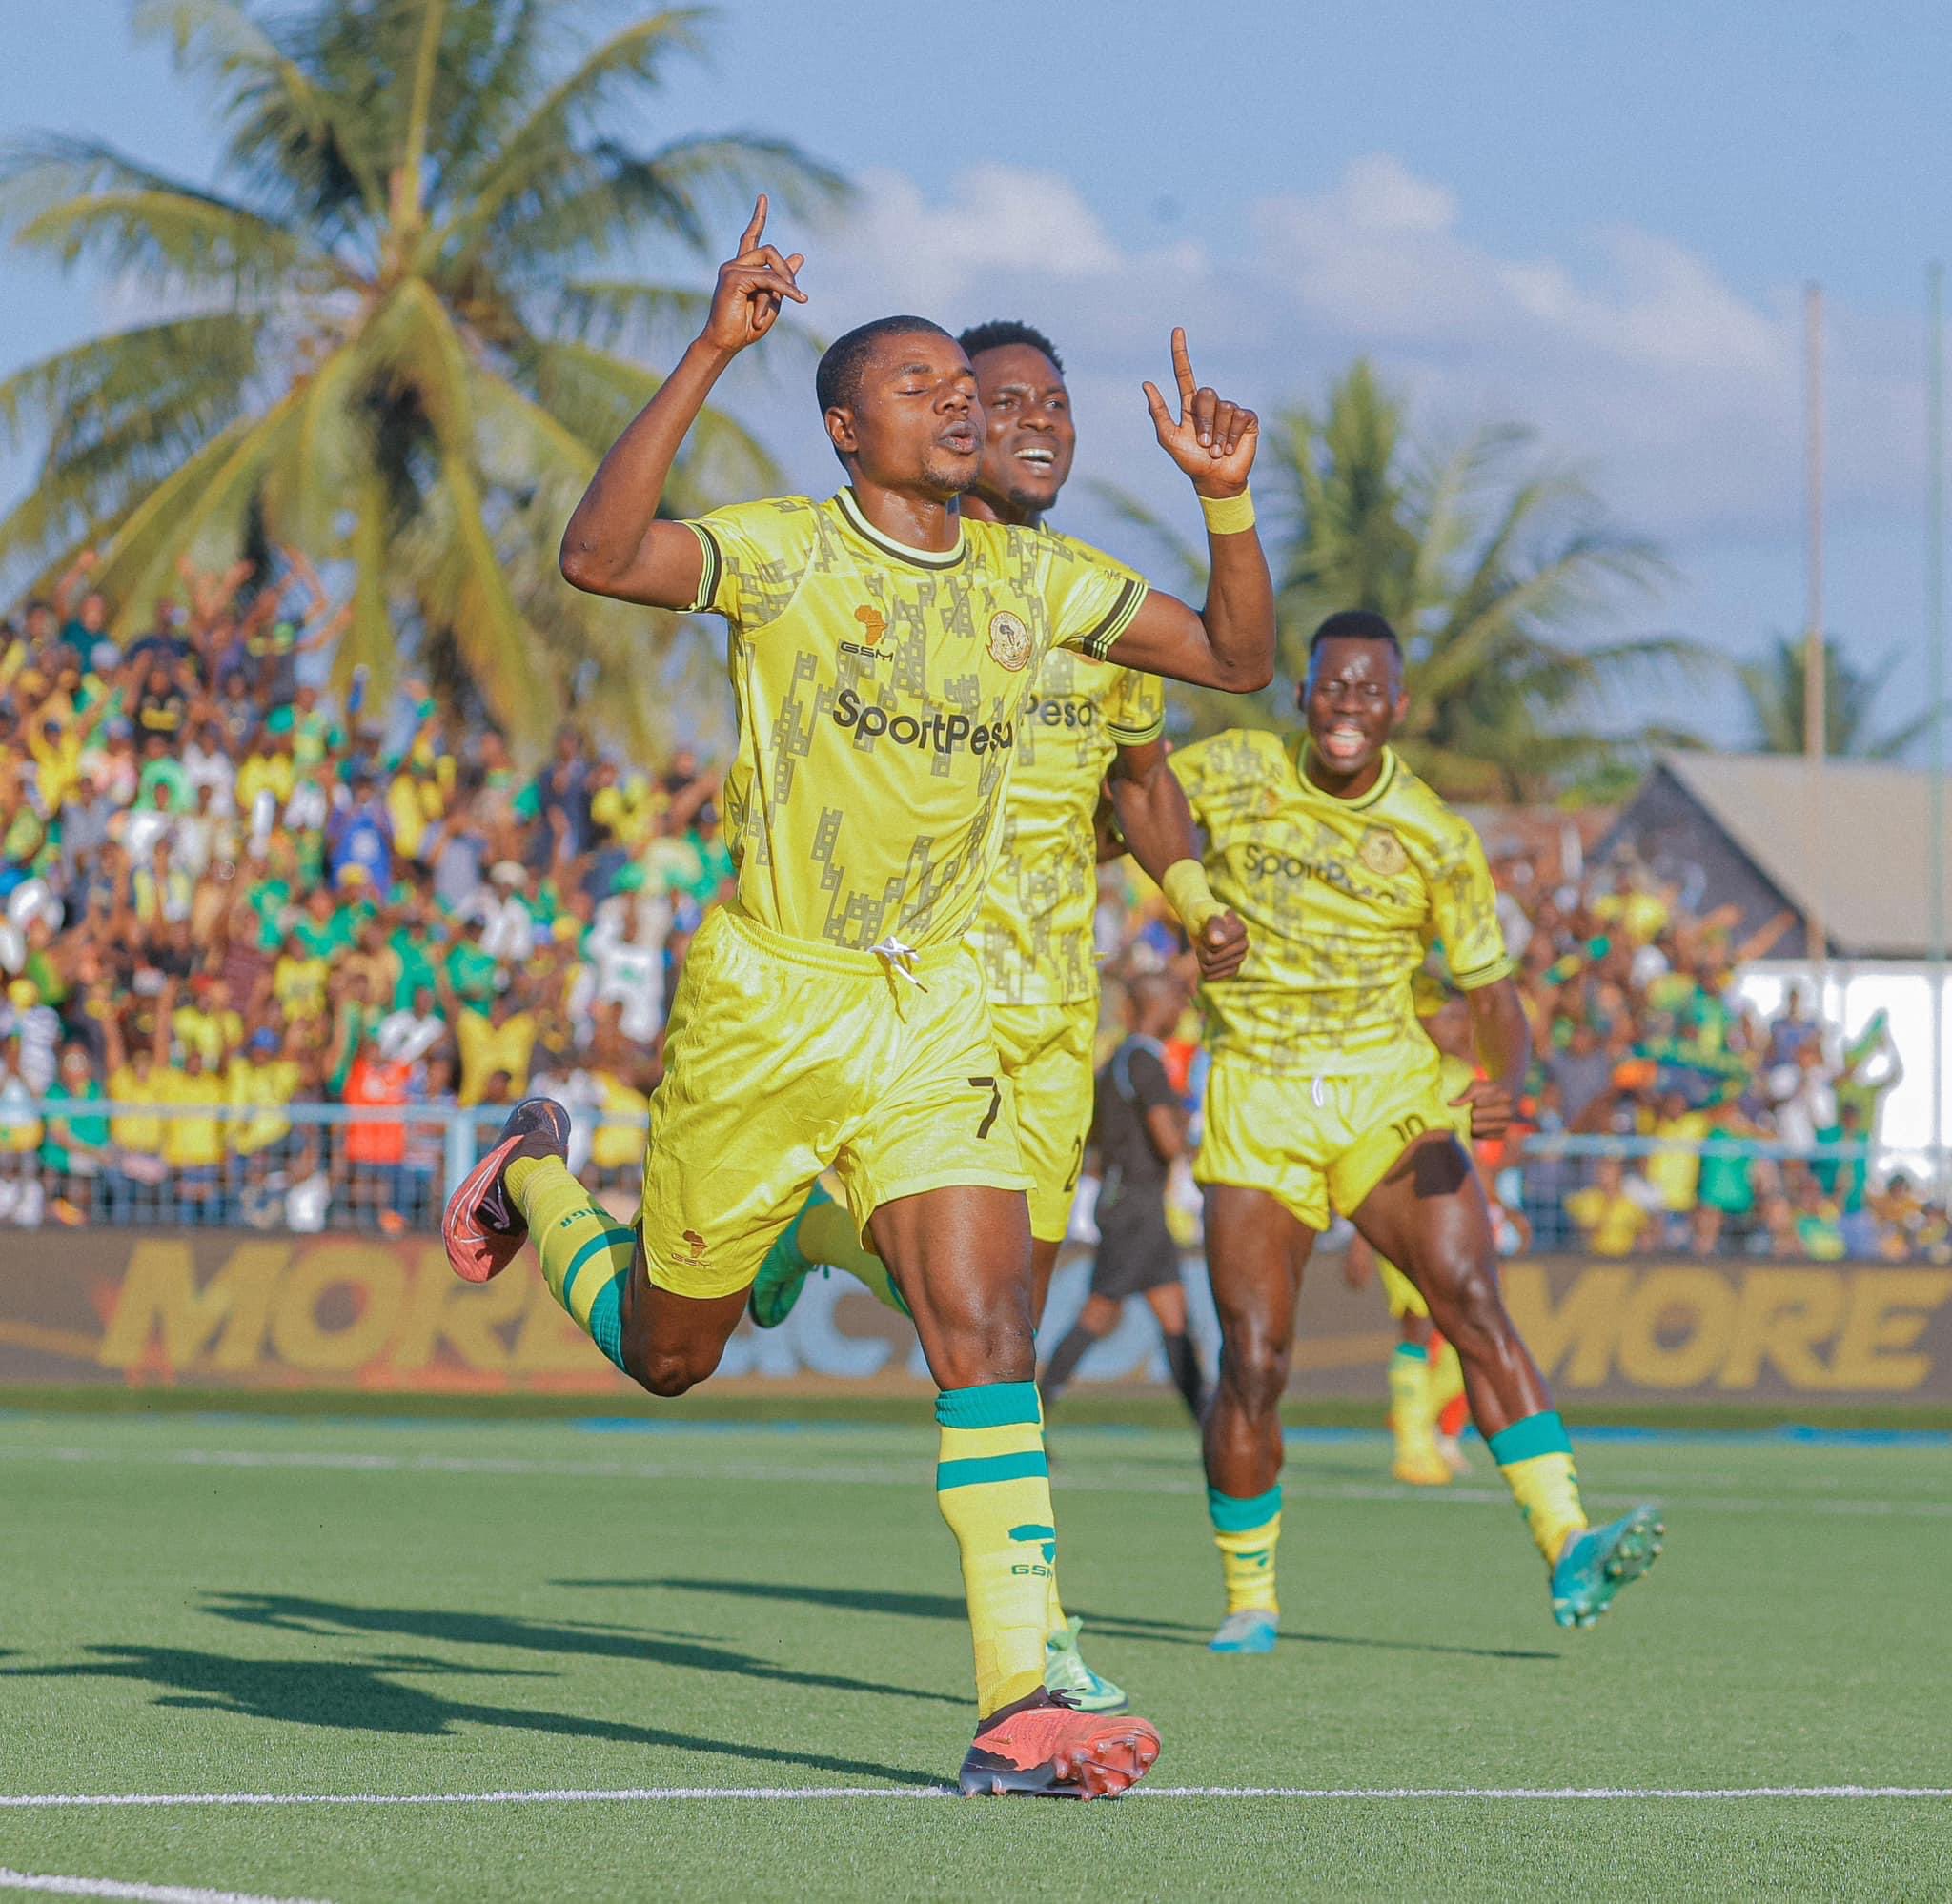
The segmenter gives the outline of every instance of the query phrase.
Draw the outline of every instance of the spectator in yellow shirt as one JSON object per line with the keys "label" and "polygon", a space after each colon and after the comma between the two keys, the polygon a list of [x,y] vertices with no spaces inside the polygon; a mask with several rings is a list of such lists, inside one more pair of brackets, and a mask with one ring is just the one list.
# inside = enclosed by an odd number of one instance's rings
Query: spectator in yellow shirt
{"label": "spectator in yellow shirt", "polygon": [[1648,1162],[1645,1174],[1668,1220],[1668,1243],[1677,1248],[1688,1246],[1692,1217],[1698,1206],[1702,1160],[1698,1146],[1711,1134],[1712,1119],[1705,1110],[1692,1110],[1679,1093],[1667,1093],[1651,1126],[1651,1135],[1674,1146],[1657,1150]]}
{"label": "spectator in yellow shirt", "polygon": [[331,970],[327,958],[307,949],[295,933],[286,935],[283,950],[271,974],[271,993],[288,1021],[322,1016],[328,1008]]}
{"label": "spectator in yellow shirt", "polygon": [[187,1111],[221,1112],[228,1095],[223,1079],[205,1063],[202,1046],[193,1043],[173,1065],[173,1027],[178,985],[173,979],[165,990],[157,1010],[150,1087],[155,1103],[179,1112],[163,1120],[162,1155],[173,1175],[171,1185],[177,1221],[193,1224],[217,1224],[225,1217],[222,1174],[226,1146],[226,1125],[220,1115],[183,1115]]}
{"label": "spectator in yellow shirt", "polygon": [[173,1043],[187,1050],[193,1046],[202,1052],[207,1069],[221,1071],[228,1056],[243,1043],[243,1017],[231,1007],[228,984],[221,978],[200,977],[193,982],[191,1004],[176,1007],[171,1017]]}
{"label": "spectator in yellow shirt", "polygon": [[506,1073],[516,1099],[526,1090],[539,1026],[534,1013],[519,1005],[511,990],[497,995],[487,1015],[449,1008],[449,1020],[458,1041],[461,1071],[459,1104],[468,1108],[487,1099],[489,1081],[498,1073]]}
{"label": "spectator in yellow shirt", "polygon": [[1638,1248],[1651,1225],[1648,1187],[1638,1180],[1630,1187],[1622,1161],[1616,1156],[1600,1159],[1594,1183],[1567,1196],[1565,1208],[1578,1226],[1586,1247],[1600,1257],[1622,1257],[1632,1254]]}

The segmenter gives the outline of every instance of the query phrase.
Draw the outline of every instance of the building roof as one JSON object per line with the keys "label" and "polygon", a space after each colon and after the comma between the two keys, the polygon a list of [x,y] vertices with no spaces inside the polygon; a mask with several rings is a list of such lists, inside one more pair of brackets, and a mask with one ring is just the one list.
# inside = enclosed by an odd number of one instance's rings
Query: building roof
{"label": "building roof", "polygon": [[[1925,956],[1931,936],[1928,858],[1930,774],[1881,762],[1836,760],[1822,763],[1814,813],[1809,794],[1810,770],[1802,756],[1722,754],[1677,751],[1661,755],[1660,763],[1797,910],[1806,913],[1814,901],[1833,953],[1841,956],[1906,959]],[[1948,909],[1952,909],[1952,852],[1944,864]],[[1947,829],[1952,835],[1952,790],[1947,793]]]}

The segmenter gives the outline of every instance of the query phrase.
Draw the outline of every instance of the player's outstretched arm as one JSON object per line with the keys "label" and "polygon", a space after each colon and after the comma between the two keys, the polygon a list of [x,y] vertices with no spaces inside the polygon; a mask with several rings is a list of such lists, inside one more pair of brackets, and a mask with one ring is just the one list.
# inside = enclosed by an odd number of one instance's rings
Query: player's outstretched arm
{"label": "player's outstretched arm", "polygon": [[1531,1062],[1531,1031],[1516,981],[1507,977],[1466,994],[1476,1052],[1489,1076],[1474,1082],[1452,1103],[1472,1107],[1472,1137],[1482,1142],[1503,1136],[1513,1120]]}
{"label": "player's outstretched arm", "polygon": [[1274,598],[1271,577],[1255,530],[1247,488],[1260,435],[1256,414],[1196,383],[1183,329],[1172,333],[1172,358],[1179,397],[1175,418],[1156,385],[1143,385],[1160,445],[1193,483],[1208,519],[1210,568],[1208,599],[1200,612],[1164,593],[1152,592],[1115,645],[1115,658],[1124,665],[1206,686],[1239,692],[1258,691],[1272,679],[1275,649]]}
{"label": "player's outstretched arm", "polygon": [[1230,978],[1237,972],[1250,947],[1246,927],[1236,914],[1217,901],[1207,887],[1191,811],[1183,788],[1169,768],[1168,751],[1162,739],[1118,748],[1108,774],[1108,788],[1122,838],[1148,875],[1162,886],[1181,918],[1205,982]]}
{"label": "player's outstretched arm", "polygon": [[807,302],[795,278],[803,255],[784,255],[762,240],[768,206],[762,194],[734,257],[721,267],[705,325],[661,388],[605,456],[565,528],[559,557],[560,572],[572,585],[586,592],[660,607],[687,608],[695,601],[702,572],[702,552],[696,535],[679,525],[656,519],[662,492],[678,451],[726,365],[773,328],[785,299]]}

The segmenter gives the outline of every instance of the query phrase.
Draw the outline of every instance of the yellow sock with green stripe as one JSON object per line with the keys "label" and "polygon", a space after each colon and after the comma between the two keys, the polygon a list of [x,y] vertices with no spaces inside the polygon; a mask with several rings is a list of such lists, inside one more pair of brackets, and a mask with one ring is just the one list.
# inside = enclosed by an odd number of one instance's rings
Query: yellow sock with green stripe
{"label": "yellow sock with green stripe", "polygon": [[523,1216],[541,1262],[543,1277],[553,1296],[616,1367],[622,1370],[621,1303],[623,1287],[635,1260],[638,1232],[602,1210],[559,1157],[518,1158],[509,1165],[503,1178],[511,1200]]}
{"label": "yellow sock with green stripe", "polygon": [[1252,1610],[1277,1613],[1275,1553],[1280,1532],[1282,1491],[1279,1482],[1263,1495],[1248,1498],[1232,1497],[1210,1487],[1208,1493],[1210,1513],[1222,1561],[1228,1614]]}
{"label": "yellow sock with green stripe", "polygon": [[802,1255],[811,1263],[831,1265],[856,1277],[885,1306],[906,1317],[910,1312],[882,1260],[863,1243],[847,1205],[830,1200],[818,1185],[798,1222],[795,1243]]}
{"label": "yellow sock with green stripe", "polygon": [[1043,1686],[1049,1597],[1057,1551],[1040,1401],[1034,1382],[992,1384],[941,1392],[935,1405],[941,1443],[936,1483],[939,1508],[958,1541],[973,1641],[979,1714],[985,1717],[1039,1691]]}
{"label": "yellow sock with green stripe", "polygon": [[1421,1345],[1404,1341],[1395,1346],[1389,1364],[1388,1384],[1391,1400],[1391,1427],[1398,1455],[1428,1452],[1434,1446],[1434,1412],[1430,1401],[1428,1353]]}
{"label": "yellow sock with green stripe", "polygon": [[1557,1412],[1547,1410],[1526,1417],[1491,1437],[1488,1445],[1548,1566],[1555,1564],[1567,1536],[1588,1528],[1567,1430]]}

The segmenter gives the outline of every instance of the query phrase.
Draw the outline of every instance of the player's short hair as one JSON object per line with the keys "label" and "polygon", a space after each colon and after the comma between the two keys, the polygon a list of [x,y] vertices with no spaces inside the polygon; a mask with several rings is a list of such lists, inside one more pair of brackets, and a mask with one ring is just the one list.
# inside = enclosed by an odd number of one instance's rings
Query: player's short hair
{"label": "player's short hair", "polygon": [[1331,614],[1314,631],[1310,643],[1310,654],[1312,658],[1325,642],[1335,639],[1375,640],[1387,643],[1401,659],[1402,645],[1396,633],[1385,617],[1371,610],[1352,609]]}
{"label": "player's short hair", "polygon": [[889,335],[921,333],[951,337],[946,327],[918,315],[899,314],[879,318],[854,328],[836,339],[824,352],[816,370],[816,397],[823,415],[832,409],[850,407],[858,400],[862,376],[867,360],[880,340]]}
{"label": "player's short hair", "polygon": [[1019,320],[995,319],[968,327],[961,333],[958,341],[971,360],[982,352],[1016,346],[1027,346],[1043,354],[1062,375],[1064,369],[1063,360],[1047,335],[1035,328]]}

